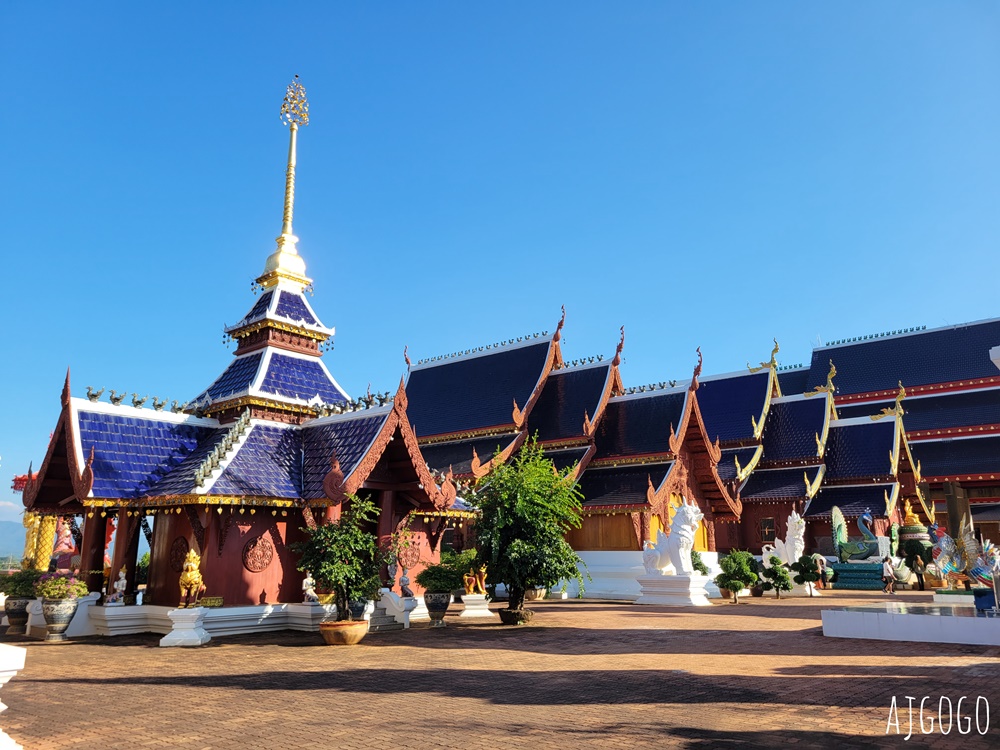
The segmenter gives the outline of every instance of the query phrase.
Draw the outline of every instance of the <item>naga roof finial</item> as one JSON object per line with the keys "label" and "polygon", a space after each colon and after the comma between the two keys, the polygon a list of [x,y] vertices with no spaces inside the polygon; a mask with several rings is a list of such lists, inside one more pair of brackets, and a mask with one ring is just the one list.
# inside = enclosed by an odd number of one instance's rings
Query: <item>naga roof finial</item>
{"label": "naga roof finial", "polygon": [[901,416],[905,413],[902,406],[902,402],[906,395],[906,390],[901,381],[898,381],[899,389],[895,401],[894,409],[897,416]]}
{"label": "naga roof finial", "polygon": [[404,347],[404,359],[407,366],[408,368],[412,365],[411,361],[408,355],[408,347],[406,344]]}
{"label": "naga roof finial", "polygon": [[703,358],[700,346],[696,349],[698,356],[698,362],[694,369],[690,389],[695,391],[698,387],[698,379],[701,375],[703,363]]}
{"label": "naga roof finial", "polygon": [[625,337],[625,329],[623,324],[620,329],[620,340],[616,348],[615,355],[612,362],[612,366],[617,368],[621,363],[621,356],[623,349]]}
{"label": "naga roof finial", "polygon": [[553,337],[553,341],[556,342],[560,341],[561,337],[561,331],[564,326],[566,317],[566,312],[565,305],[561,306],[562,315],[560,320],[557,325],[555,333]]}

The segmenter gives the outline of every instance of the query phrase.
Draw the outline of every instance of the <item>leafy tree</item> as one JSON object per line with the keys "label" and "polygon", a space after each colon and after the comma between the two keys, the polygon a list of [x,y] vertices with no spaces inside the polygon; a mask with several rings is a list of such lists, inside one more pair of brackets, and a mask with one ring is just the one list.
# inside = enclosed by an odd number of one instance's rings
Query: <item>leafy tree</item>
{"label": "leafy tree", "polygon": [[584,588],[579,566],[581,560],[566,541],[565,533],[580,526],[581,495],[573,483],[571,467],[557,473],[552,462],[544,457],[541,449],[534,440],[529,440],[511,462],[495,462],[491,471],[480,483],[480,489],[469,501],[482,512],[476,524],[478,562],[487,566],[490,579],[506,584],[509,594],[508,610],[520,613],[524,610],[525,591],[530,588],[552,586],[562,579],[575,579]]}
{"label": "leafy tree", "polygon": [[136,584],[144,584],[148,583],[148,573],[150,562],[150,552],[145,552],[138,560],[135,580]]}
{"label": "leafy tree", "polygon": [[450,593],[458,589],[462,589],[464,584],[462,573],[450,565],[442,564],[432,564],[424,568],[415,578],[416,583],[430,593]]}
{"label": "leafy tree", "polygon": [[774,589],[776,593],[776,598],[780,599],[780,595],[781,591],[790,591],[792,588],[792,583],[787,570],[780,559],[776,556],[772,555],[769,559],[770,567],[764,569],[763,574],[762,588],[766,591]]}
{"label": "leafy tree", "polygon": [[345,500],[345,509],[338,521],[329,522],[312,529],[303,529],[309,537],[306,541],[292,545],[292,549],[300,555],[298,570],[311,572],[319,587],[333,591],[339,621],[352,619],[349,605],[352,601],[373,599],[380,586],[380,570],[385,553],[379,549],[376,537],[365,530],[365,526],[375,521],[378,515],[378,509],[371,500],[350,494]]}
{"label": "leafy tree", "polygon": [[701,558],[700,552],[696,550],[691,550],[691,560],[693,569],[700,574],[706,576],[710,574],[710,570]]}
{"label": "leafy tree", "polygon": [[792,571],[797,574],[792,578],[796,584],[803,585],[807,585],[810,595],[813,596],[813,585],[820,580],[821,576],[818,563],[812,555],[803,555],[798,560],[790,566]]}
{"label": "leafy tree", "polygon": [[727,589],[732,592],[733,602],[738,603],[739,592],[746,588],[753,586],[758,581],[755,558],[747,551],[734,550],[720,559],[720,565],[722,572],[713,580],[720,589]]}

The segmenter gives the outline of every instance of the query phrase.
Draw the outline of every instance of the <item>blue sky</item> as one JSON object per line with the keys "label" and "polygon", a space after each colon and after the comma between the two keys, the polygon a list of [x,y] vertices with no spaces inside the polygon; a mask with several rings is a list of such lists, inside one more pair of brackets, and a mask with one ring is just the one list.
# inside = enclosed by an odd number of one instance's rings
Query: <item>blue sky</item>
{"label": "blue sky", "polygon": [[175,3],[143,8],[130,3],[5,3],[0,10],[0,130],[5,334],[0,379],[0,519],[15,520],[21,501],[7,489],[12,476],[40,463],[59,411],[59,391],[68,365],[77,396],[90,384],[186,401],[211,382],[231,358],[220,333],[253,305],[250,286],[279,234],[287,132],[277,118],[284,86],[298,72],[308,89],[313,122],[301,134],[295,229],[317,291],[311,304],[339,332],[326,364],[350,393],[394,388],[402,372],[404,344],[415,360],[555,327],[561,303],[567,308],[566,357],[613,352],[619,325],[626,325],[625,384],[689,377],[700,344],[707,373],[727,372],[766,358],[776,335],[784,363],[806,362],[819,341],[918,325],[934,326],[996,316],[1000,189],[1000,6],[989,2],[879,2],[875,3],[378,3]]}

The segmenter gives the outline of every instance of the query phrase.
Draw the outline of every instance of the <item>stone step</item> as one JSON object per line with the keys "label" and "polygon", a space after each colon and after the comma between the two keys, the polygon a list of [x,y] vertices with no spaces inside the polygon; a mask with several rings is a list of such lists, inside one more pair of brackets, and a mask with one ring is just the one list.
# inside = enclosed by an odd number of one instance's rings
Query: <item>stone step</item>
{"label": "stone step", "polygon": [[374,614],[369,620],[370,625],[376,625],[395,624],[396,620],[392,616],[384,615],[379,616]]}
{"label": "stone step", "polygon": [[370,622],[369,627],[369,633],[373,633],[395,631],[404,629],[404,625],[393,620],[389,623],[379,624],[374,624]]}

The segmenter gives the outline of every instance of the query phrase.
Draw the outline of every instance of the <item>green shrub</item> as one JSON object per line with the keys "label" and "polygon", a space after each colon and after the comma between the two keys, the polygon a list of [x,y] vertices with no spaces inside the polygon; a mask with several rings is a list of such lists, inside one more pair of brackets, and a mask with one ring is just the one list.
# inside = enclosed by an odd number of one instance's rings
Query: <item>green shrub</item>
{"label": "green shrub", "polygon": [[766,591],[775,590],[776,594],[776,598],[780,599],[780,595],[781,591],[790,591],[792,588],[792,583],[787,570],[778,557],[772,555],[769,559],[770,567],[764,569],[762,574],[764,579],[761,584],[762,588]]}
{"label": "green shrub", "polygon": [[35,595],[40,598],[53,600],[58,599],[73,599],[85,596],[88,592],[85,581],[77,578],[73,575],[59,574],[44,574],[36,582],[34,586]]}
{"label": "green shrub", "polygon": [[30,569],[28,570],[15,571],[2,580],[2,592],[9,598],[35,598],[34,585],[42,575],[41,571]]}
{"label": "green shrub", "polygon": [[713,580],[720,589],[726,589],[732,592],[733,602],[738,604],[738,594],[745,588],[751,587],[758,582],[757,563],[754,557],[747,551],[734,550],[720,559],[720,565],[722,572]]}
{"label": "green shrub", "polygon": [[417,574],[415,582],[429,593],[450,593],[455,590],[463,588],[462,573],[449,565],[441,564],[431,564]]}
{"label": "green shrub", "polygon": [[692,550],[691,555],[691,560],[694,570],[702,575],[708,576],[710,573],[709,569],[703,561],[700,554],[697,550]]}

